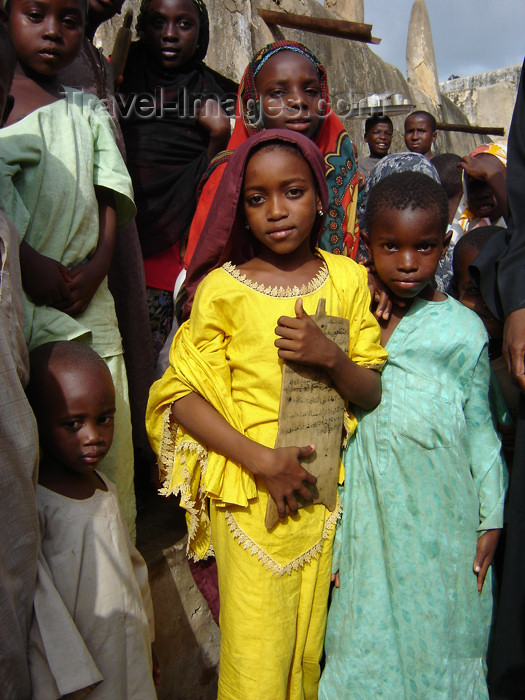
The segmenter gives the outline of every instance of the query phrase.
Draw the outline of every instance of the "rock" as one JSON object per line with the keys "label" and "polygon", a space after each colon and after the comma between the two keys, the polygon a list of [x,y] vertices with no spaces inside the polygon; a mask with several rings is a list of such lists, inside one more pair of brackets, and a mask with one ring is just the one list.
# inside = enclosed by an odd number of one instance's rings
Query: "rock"
{"label": "rock", "polygon": [[406,68],[408,81],[428,94],[436,104],[441,104],[441,99],[430,22],[426,6],[424,0],[415,0],[412,8],[408,32],[406,55]]}
{"label": "rock", "polygon": [[364,22],[364,0],[325,0],[325,7],[333,12],[337,13],[344,20],[362,23]]}
{"label": "rock", "polygon": [[186,556],[187,537],[185,536],[172,547],[164,551],[164,556],[154,562],[148,561],[150,585],[154,607],[156,626],[155,653],[158,659],[161,673],[161,684],[157,691],[159,700],[215,700],[217,693],[218,668],[220,647],[220,632],[192,578]]}
{"label": "rock", "polygon": [[[517,65],[462,78],[450,79],[440,84],[440,89],[468,118],[471,124],[482,126],[493,126],[504,127],[507,135],[517,94],[521,65]],[[501,140],[506,143],[506,136]],[[501,139],[493,137],[497,142]]]}

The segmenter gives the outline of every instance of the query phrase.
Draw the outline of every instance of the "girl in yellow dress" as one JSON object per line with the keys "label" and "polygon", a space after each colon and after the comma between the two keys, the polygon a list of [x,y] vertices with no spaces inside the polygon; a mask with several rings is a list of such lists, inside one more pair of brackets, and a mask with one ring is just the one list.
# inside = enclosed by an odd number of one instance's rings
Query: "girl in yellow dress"
{"label": "girl in yellow dress", "polygon": [[[377,323],[369,310],[370,301],[366,271],[348,258],[319,251],[315,246],[323,227],[327,196],[324,158],[310,139],[287,130],[271,130],[253,136],[233,153],[207,218],[218,233],[226,227],[228,242],[214,268],[198,286],[190,319],[179,330],[170,352],[170,367],[151,390],[147,416],[148,430],[165,479],[164,493],[181,495],[181,504],[187,511],[189,556],[199,559],[216,553],[220,594],[221,656],[218,698],[234,699],[316,699],[331,571],[332,540],[339,507],[330,513],[324,505],[308,505],[298,510],[297,495],[310,501],[309,485],[316,480],[300,463],[315,450],[316,434],[311,435],[311,444],[274,449],[277,432],[283,361],[292,361],[324,368],[345,401],[366,410],[377,406],[381,396],[380,371],[386,358]],[[321,297],[326,300],[326,314],[350,319],[348,356],[315,325],[311,318]],[[281,521],[269,531],[264,525],[269,495],[276,501]]]}

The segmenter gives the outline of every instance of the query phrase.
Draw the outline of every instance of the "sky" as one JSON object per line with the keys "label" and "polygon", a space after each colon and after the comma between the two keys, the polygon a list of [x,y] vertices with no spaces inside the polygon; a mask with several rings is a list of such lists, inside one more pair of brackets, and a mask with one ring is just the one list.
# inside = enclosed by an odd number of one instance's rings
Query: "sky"
{"label": "sky", "polygon": [[[525,55],[525,0],[425,0],[430,19],[439,80],[444,82],[451,74],[465,76],[522,63]],[[365,0],[365,22],[373,25],[372,35],[381,38],[381,44],[371,47],[381,58],[397,67],[406,75],[406,42],[411,9],[414,0]]]}

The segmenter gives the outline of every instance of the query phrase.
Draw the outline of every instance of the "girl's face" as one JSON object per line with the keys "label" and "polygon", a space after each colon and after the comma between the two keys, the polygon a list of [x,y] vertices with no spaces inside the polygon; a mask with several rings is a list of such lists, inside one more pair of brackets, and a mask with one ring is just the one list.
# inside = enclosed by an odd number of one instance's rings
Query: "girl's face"
{"label": "girl's face", "polygon": [[316,68],[312,62],[305,56],[293,51],[282,50],[271,57],[262,67],[256,77],[255,82],[260,98],[260,106],[264,129],[283,128],[300,132],[311,139],[317,134],[325,106],[321,96],[320,79]]}
{"label": "girl's face", "polygon": [[82,3],[78,0],[12,0],[10,4],[8,25],[19,63],[24,70],[46,77],[52,77],[72,62],[78,54],[84,34],[85,11]]}
{"label": "girl's face", "polygon": [[197,48],[200,28],[200,23],[198,10],[192,0],[151,0],[146,12],[144,33],[142,38],[149,54],[154,62],[168,72],[175,72],[191,60]]}
{"label": "girl's face", "polygon": [[395,208],[383,208],[377,213],[368,236],[368,246],[378,275],[382,282],[399,298],[410,299],[421,293],[433,278],[439,261],[445,254],[450,236],[444,237],[439,227],[437,213],[431,209],[399,210]]}
{"label": "girl's face", "polygon": [[280,255],[301,254],[311,254],[311,233],[321,202],[319,198],[311,169],[300,153],[293,151],[288,147],[270,146],[255,153],[250,159],[246,167],[243,190],[244,212],[252,234],[263,246],[267,253]]}

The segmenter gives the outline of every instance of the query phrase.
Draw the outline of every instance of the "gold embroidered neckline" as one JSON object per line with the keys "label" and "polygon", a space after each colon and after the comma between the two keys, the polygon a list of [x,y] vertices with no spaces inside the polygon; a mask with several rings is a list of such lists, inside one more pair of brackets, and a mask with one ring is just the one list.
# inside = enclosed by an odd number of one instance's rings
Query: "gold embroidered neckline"
{"label": "gold embroidered neckline", "polygon": [[280,298],[291,298],[311,294],[317,291],[325,283],[329,276],[328,268],[324,260],[323,264],[315,276],[310,282],[299,287],[295,286],[291,287],[273,287],[254,282],[246,277],[233,263],[227,262],[222,265],[222,268],[235,279],[250,288],[263,295]]}

